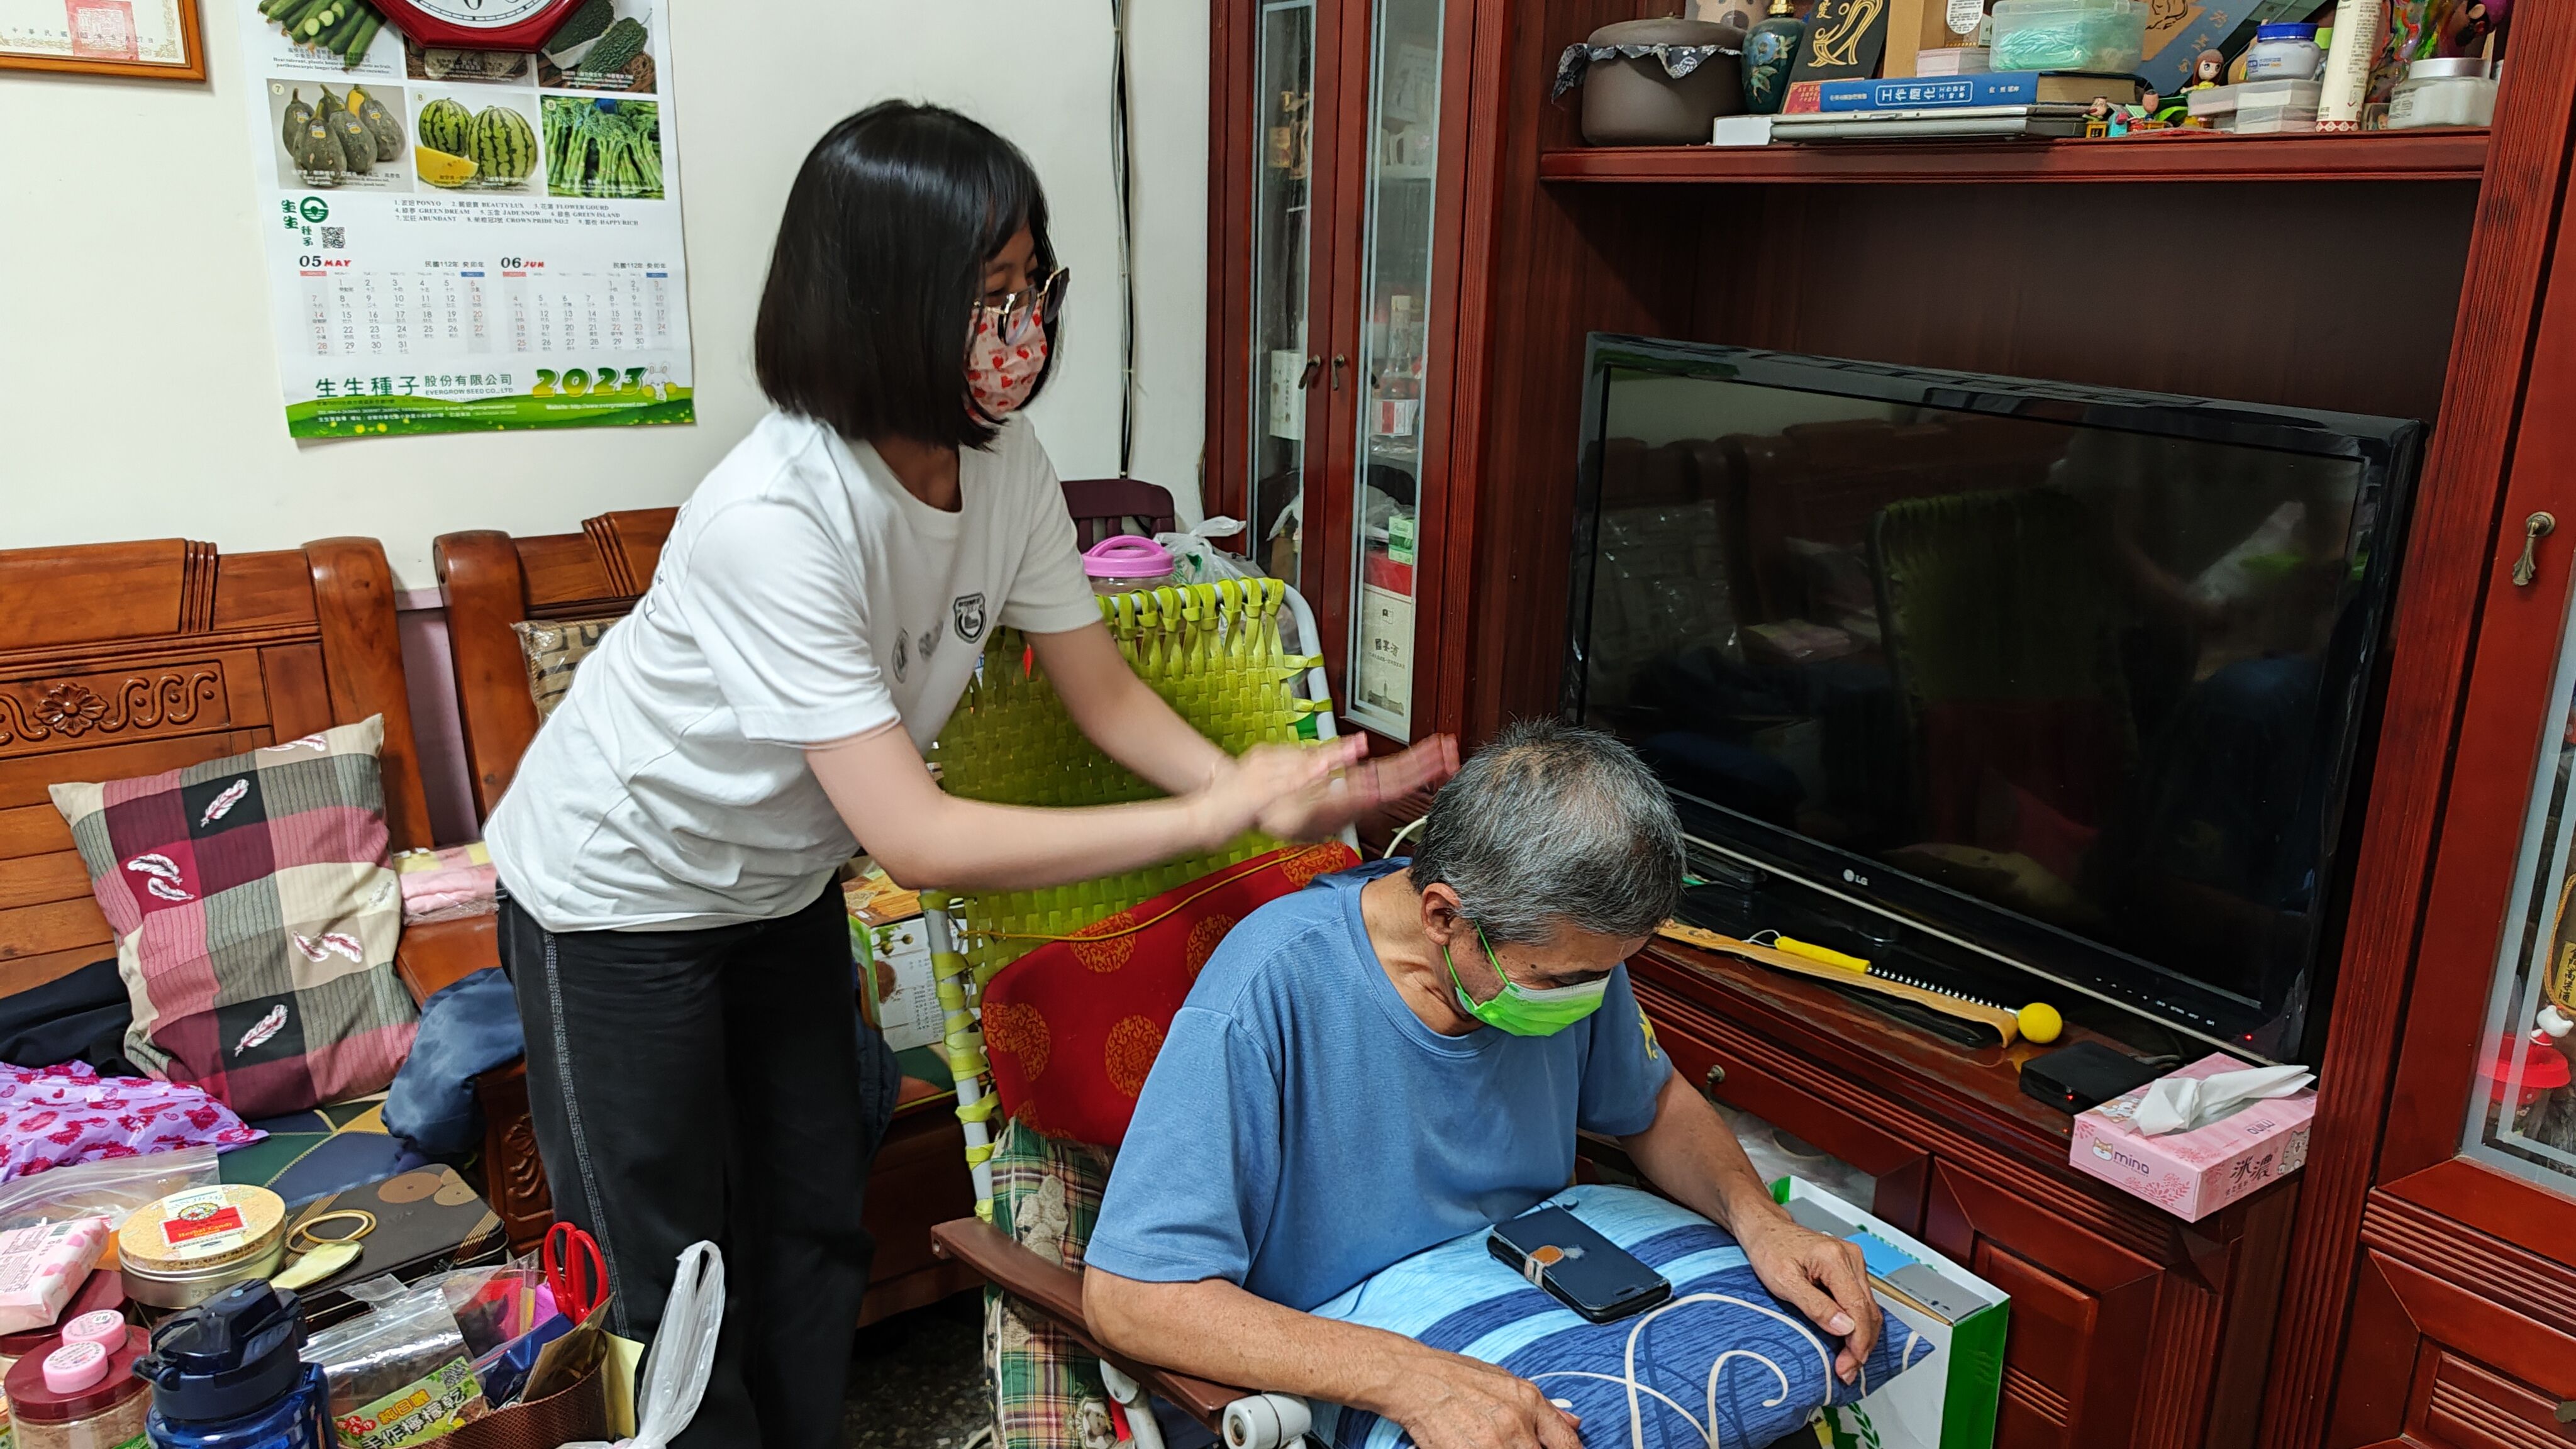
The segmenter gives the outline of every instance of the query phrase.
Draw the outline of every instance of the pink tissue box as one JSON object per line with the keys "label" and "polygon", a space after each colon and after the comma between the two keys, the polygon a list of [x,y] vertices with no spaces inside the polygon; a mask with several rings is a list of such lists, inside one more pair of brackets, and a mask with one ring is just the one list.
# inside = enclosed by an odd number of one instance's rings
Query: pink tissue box
{"label": "pink tissue box", "polygon": [[[2254,1101],[2225,1118],[2196,1129],[2152,1137],[2137,1132],[2130,1121],[2149,1088],[2145,1086],[2074,1117],[2071,1165],[2190,1221],[2197,1221],[2304,1165],[2316,1106],[2313,1088],[2285,1098]],[[2223,1054],[2213,1054],[2168,1075],[2199,1079],[2244,1068],[2245,1064]]]}

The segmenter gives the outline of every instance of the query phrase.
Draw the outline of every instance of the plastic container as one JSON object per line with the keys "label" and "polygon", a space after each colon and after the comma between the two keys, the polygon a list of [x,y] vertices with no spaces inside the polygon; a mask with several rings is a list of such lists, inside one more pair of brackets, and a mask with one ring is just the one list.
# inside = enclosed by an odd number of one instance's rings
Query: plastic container
{"label": "plastic container", "polygon": [[1102,541],[1083,554],[1085,571],[1096,594],[1117,595],[1169,585],[1176,581],[1173,555],[1153,540],[1134,535],[1120,535]]}
{"label": "plastic container", "polygon": [[2318,27],[2312,24],[2275,22],[2258,26],[2255,40],[2247,51],[2244,72],[2245,80],[2314,80],[2322,67],[2325,53],[2316,40]]}
{"label": "plastic container", "polygon": [[2315,131],[2322,92],[2322,84],[2312,80],[2273,80],[2199,89],[2187,93],[2191,115],[2223,133],[2268,134]]}
{"label": "plastic container", "polygon": [[2238,86],[2240,93],[2234,129],[2238,134],[2257,134],[2311,132],[2317,129],[2323,87],[2319,81],[2277,80]]}
{"label": "plastic container", "polygon": [[332,1449],[333,1435],[327,1412],[327,1386],[321,1366],[304,1364],[298,1356],[306,1338],[301,1307],[295,1295],[260,1281],[232,1287],[205,1304],[169,1319],[151,1335],[151,1351],[133,1370],[151,1385],[152,1405],[148,1418],[149,1442],[160,1449]]}
{"label": "plastic container", "polygon": [[2497,82],[2487,75],[2487,63],[2482,57],[2422,59],[2409,63],[2407,76],[2392,92],[2385,128],[2393,130],[2432,127],[2482,127],[2491,124],[2497,93]]}
{"label": "plastic container", "polygon": [[6,1389],[14,1422],[15,1449],[123,1449],[145,1439],[150,1388],[133,1374],[134,1363],[149,1349],[144,1330],[129,1327],[122,1342],[112,1349],[96,1343],[56,1344],[44,1353],[23,1358],[7,1374]]}
{"label": "plastic container", "polygon": [[1993,36],[1990,49],[1990,68],[1995,72],[2067,70],[2118,74],[2136,71],[2143,58],[2147,6],[2139,0],[1995,0],[1992,10]]}

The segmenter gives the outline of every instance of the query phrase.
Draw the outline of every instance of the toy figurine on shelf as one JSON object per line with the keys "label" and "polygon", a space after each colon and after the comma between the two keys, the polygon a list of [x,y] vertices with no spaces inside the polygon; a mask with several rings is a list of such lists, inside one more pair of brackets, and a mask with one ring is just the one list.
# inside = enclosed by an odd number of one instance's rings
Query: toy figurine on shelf
{"label": "toy figurine on shelf", "polygon": [[2115,136],[2169,129],[2185,107],[2166,105],[2158,93],[2147,89],[2137,103],[2116,108],[2110,133]]}
{"label": "toy figurine on shelf", "polygon": [[2510,0],[2456,0],[2440,17],[2434,53],[2438,58],[2474,58],[2486,55],[2491,36],[2497,53],[2501,57],[2511,7]]}
{"label": "toy figurine on shelf", "polygon": [[[2087,138],[2104,138],[2125,132],[2124,118],[2119,108],[2106,96],[2096,96],[2085,114],[2086,125],[2085,134]],[[2114,130],[2115,123],[2121,123],[2120,130]]]}
{"label": "toy figurine on shelf", "polygon": [[2192,79],[2185,89],[2192,90],[2215,88],[2223,84],[2227,58],[2216,49],[2203,49],[2196,58],[2192,71]]}

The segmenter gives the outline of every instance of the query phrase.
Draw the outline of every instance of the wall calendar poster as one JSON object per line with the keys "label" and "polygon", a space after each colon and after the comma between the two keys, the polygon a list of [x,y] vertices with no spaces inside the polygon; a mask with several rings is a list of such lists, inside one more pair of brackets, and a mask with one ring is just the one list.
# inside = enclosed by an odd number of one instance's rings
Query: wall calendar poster
{"label": "wall calendar poster", "polygon": [[429,49],[407,40],[358,0],[209,0],[237,9],[250,83],[253,153],[288,431],[298,439],[695,421],[668,14],[652,0],[586,0],[540,52]]}

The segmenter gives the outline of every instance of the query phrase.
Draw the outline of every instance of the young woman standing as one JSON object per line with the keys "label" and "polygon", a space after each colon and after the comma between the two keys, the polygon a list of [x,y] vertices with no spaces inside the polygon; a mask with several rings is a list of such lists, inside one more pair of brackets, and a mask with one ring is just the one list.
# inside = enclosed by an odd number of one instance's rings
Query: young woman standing
{"label": "young woman standing", "polygon": [[[862,847],[902,882],[1010,890],[1095,878],[1214,848],[1253,827],[1292,839],[1326,836],[1378,801],[1447,776],[1456,750],[1445,738],[1371,765],[1356,741],[1225,755],[1135,679],[1097,616],[1055,473],[1020,410],[1046,380],[1067,279],[1048,244],[1045,198],[1025,157],[985,127],[942,109],[888,102],[841,121],[812,150],[790,192],[755,328],[755,367],[774,410],[705,479],[678,517],[647,595],[591,656],[528,753],[486,832],[504,886],[500,944],[527,1031],[531,1107],[558,1214],[597,1237],[615,1286],[614,1329],[641,1338],[656,1329],[681,1249],[710,1238],[727,1254],[728,1308],[714,1376],[683,1446],[837,1446],[850,1346],[873,1248],[860,1222],[867,1168],[892,1106],[896,1072],[882,1041],[856,1019],[849,938],[833,871]],[[1085,810],[1022,810],[947,797],[922,761],[996,627],[1025,630],[1076,723],[1106,753],[1171,793],[1166,800]]]}

